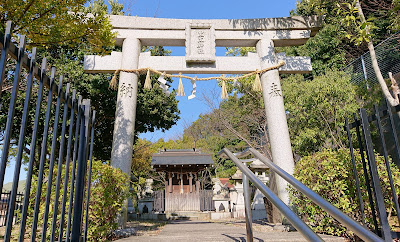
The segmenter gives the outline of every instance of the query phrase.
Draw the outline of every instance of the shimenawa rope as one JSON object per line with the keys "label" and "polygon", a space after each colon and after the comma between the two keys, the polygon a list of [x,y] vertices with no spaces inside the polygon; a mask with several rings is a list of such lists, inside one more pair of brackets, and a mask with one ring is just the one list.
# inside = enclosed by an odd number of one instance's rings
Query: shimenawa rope
{"label": "shimenawa rope", "polygon": [[223,81],[233,80],[238,79],[245,78],[252,75],[256,74],[258,75],[268,71],[282,67],[285,63],[284,61],[280,61],[278,64],[261,70],[258,70],[251,72],[239,77],[227,77],[223,76],[215,77],[217,76],[212,77],[202,78],[192,77],[179,74],[180,75],[166,74],[161,72],[148,67],[149,68],[131,69],[118,69],[115,71],[110,83],[110,88],[115,89],[117,88],[117,76],[119,72],[136,73],[138,76],[140,73],[147,72],[148,77],[151,72],[159,75],[163,75],[164,77],[168,77],[173,78],[171,77],[183,78],[188,79],[192,81],[194,80],[199,81],[206,81],[216,79]]}

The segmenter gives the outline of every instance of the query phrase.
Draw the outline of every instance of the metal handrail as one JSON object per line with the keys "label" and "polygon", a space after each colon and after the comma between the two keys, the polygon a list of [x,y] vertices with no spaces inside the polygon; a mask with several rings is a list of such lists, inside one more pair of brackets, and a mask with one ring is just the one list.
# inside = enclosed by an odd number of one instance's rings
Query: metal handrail
{"label": "metal handrail", "polygon": [[302,233],[305,238],[310,241],[323,241],[321,237],[317,234],[306,224],[284,203],[267,187],[264,183],[260,181],[254,173],[247,167],[231,152],[226,148],[224,148],[223,151],[236,165],[242,172],[271,202],[291,223],[300,233]]}
{"label": "metal handrail", "polygon": [[[249,148],[249,150],[252,154],[266,165],[273,171],[280,176],[310,199],[322,208],[327,212],[333,217],[343,224],[349,229],[362,239],[366,241],[384,241],[375,234],[364,227],[356,221],[325,200],[320,196],[289,174],[266,158],[259,152],[253,148]],[[229,150],[225,149],[224,148],[224,152],[231,158],[228,154]]]}

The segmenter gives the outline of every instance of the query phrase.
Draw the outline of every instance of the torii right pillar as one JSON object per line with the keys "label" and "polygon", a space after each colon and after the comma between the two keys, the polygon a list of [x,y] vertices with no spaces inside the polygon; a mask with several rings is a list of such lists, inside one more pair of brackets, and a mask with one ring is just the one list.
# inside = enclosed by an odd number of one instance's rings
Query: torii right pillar
{"label": "torii right pillar", "polygon": [[[294,168],[294,161],[291,146],[283,98],[281,88],[279,72],[276,68],[261,74],[261,80],[264,104],[266,113],[268,128],[268,133],[270,141],[273,161],[275,164],[290,174],[293,174]],[[260,59],[261,68],[264,69],[272,66],[277,65],[277,59],[275,54],[273,41],[269,39],[262,39],[257,42],[256,49]],[[286,204],[289,204],[288,184],[285,180],[278,176],[274,176],[276,184],[277,191],[281,200]],[[270,182],[274,182],[271,179]]]}

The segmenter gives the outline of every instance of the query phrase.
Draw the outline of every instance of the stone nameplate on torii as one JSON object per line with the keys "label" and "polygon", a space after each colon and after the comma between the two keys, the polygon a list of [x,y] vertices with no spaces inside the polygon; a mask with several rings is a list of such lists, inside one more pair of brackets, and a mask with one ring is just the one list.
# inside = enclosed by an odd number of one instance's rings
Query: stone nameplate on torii
{"label": "stone nameplate on torii", "polygon": [[186,51],[186,63],[215,63],[215,30],[211,24],[187,24],[186,26],[185,35],[186,39],[185,43]]}
{"label": "stone nameplate on torii", "polygon": [[[302,17],[298,16],[283,18],[250,19],[234,20],[230,19],[210,20],[168,19],[110,15],[113,30],[117,32],[116,45],[122,46],[122,52],[113,52],[108,56],[85,56],[84,69],[87,73],[113,73],[119,69],[130,69],[149,68],[170,74],[244,74],[273,67],[282,59],[286,64],[278,70],[274,69],[262,73],[261,80],[273,162],[290,174],[293,174],[294,164],[281,88],[279,73],[291,74],[302,73],[309,73],[312,69],[310,57],[287,56],[283,53],[275,54],[275,47],[294,46],[302,45],[321,28],[322,17]],[[125,173],[130,174],[135,121],[138,78],[136,74],[121,71],[119,80],[117,104],[111,160],[111,164],[115,167],[121,168]],[[141,46],[186,46],[186,56],[151,56],[150,52],[140,53]],[[256,47],[256,53],[250,53],[245,57],[225,56],[215,56],[215,47]],[[276,185],[279,197],[288,205],[287,183],[281,178],[276,178]]]}

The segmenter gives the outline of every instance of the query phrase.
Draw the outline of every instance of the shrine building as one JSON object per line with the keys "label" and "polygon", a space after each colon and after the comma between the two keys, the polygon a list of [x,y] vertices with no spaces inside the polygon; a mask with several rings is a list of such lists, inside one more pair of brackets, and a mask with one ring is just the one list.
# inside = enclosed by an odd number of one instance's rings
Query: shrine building
{"label": "shrine building", "polygon": [[206,190],[203,183],[202,185],[200,172],[213,165],[214,162],[209,154],[202,153],[198,150],[194,149],[177,149],[173,150],[161,150],[157,153],[153,154],[151,164],[154,170],[158,172],[165,172],[166,176],[165,186],[165,190],[156,192],[154,199],[154,210],[160,212],[191,211],[208,211],[213,210],[212,194],[212,190]]}

